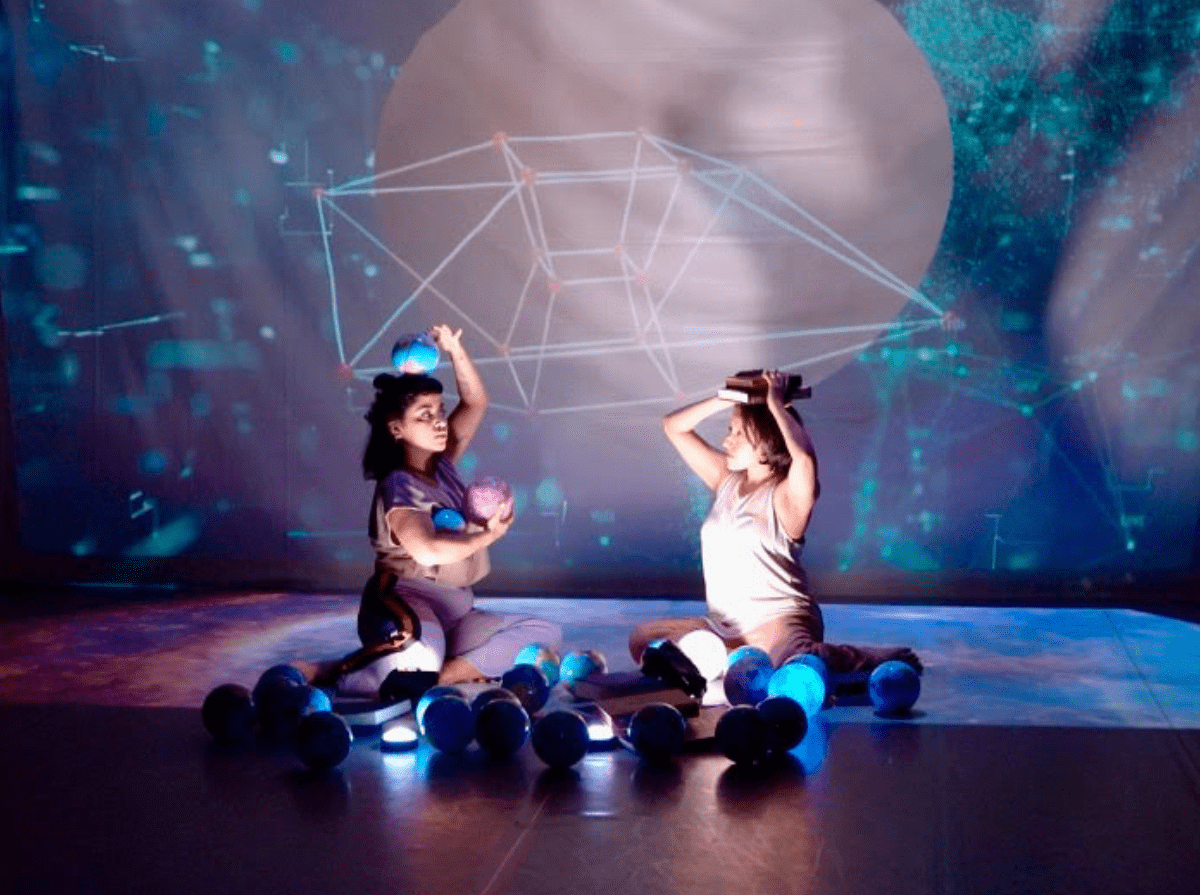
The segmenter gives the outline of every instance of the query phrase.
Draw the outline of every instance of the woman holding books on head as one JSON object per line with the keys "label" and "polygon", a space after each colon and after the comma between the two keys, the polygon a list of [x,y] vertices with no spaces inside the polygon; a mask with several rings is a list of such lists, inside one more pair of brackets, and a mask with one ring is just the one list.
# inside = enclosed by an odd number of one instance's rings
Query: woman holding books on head
{"label": "woman holding books on head", "polygon": [[[809,592],[801,555],[811,515],[820,493],[817,459],[813,443],[790,401],[807,392],[798,390],[800,379],[775,371],[738,375],[727,384],[736,387],[668,413],[662,421],[667,437],[689,467],[714,494],[714,502],[701,528],[702,563],[707,609],[705,616],[654,620],[639,625],[630,636],[628,648],[637,663],[649,644],[663,638],[676,641],[693,631],[710,630],[723,640],[727,651],[746,644],[767,651],[776,667],[793,656],[812,652],[822,658],[833,675],[869,671],[885,660],[898,659],[922,670],[918,657],[908,648],[880,649],[825,643],[822,612]],[[728,429],[719,449],[706,442],[695,430],[704,419],[732,408]]]}

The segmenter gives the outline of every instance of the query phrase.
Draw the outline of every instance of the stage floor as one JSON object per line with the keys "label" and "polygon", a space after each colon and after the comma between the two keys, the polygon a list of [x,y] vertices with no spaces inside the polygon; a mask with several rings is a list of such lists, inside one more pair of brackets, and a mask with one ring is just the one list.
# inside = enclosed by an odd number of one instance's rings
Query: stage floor
{"label": "stage floor", "polygon": [[[252,685],[262,669],[279,661],[337,655],[354,647],[354,597],[343,594],[246,594],[133,601],[6,617],[0,624],[0,809],[5,819],[0,874],[2,892],[401,892],[405,893],[718,892],[1106,893],[1195,891],[1200,848],[1200,625],[1124,609],[1040,609],[826,605],[830,641],[914,647],[927,665],[916,714],[903,721],[881,719],[864,705],[826,709],[790,761],[766,771],[747,773],[717,753],[684,757],[667,769],[652,769],[624,750],[592,753],[566,775],[549,772],[527,746],[511,763],[487,764],[475,751],[456,759],[422,746],[413,754],[381,754],[376,738],[362,738],[338,770],[310,775],[287,750],[258,745],[231,752],[214,746],[200,724],[198,706],[209,688],[230,680]],[[505,612],[532,612],[563,624],[566,647],[597,647],[615,670],[634,667],[623,646],[629,629],[643,618],[697,613],[696,602],[482,598],[479,605]]]}

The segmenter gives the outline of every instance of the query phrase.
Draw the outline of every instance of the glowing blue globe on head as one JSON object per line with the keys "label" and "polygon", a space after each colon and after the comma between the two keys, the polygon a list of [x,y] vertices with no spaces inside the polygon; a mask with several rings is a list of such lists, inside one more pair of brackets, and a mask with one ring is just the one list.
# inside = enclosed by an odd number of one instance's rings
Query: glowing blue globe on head
{"label": "glowing blue globe on head", "polygon": [[882,662],[871,674],[868,683],[868,692],[877,712],[882,715],[900,715],[908,712],[916,702],[920,694],[920,679],[916,670],[906,663],[896,660]]}
{"label": "glowing blue globe on head", "polygon": [[437,367],[440,357],[439,349],[433,339],[426,332],[402,336],[395,344],[392,350],[392,364],[400,374],[429,374]]}
{"label": "glowing blue globe on head", "polygon": [[788,696],[799,704],[809,719],[815,717],[824,704],[826,696],[826,687],[818,671],[810,665],[798,662],[789,662],[777,669],[771,677],[767,688],[768,696]]}

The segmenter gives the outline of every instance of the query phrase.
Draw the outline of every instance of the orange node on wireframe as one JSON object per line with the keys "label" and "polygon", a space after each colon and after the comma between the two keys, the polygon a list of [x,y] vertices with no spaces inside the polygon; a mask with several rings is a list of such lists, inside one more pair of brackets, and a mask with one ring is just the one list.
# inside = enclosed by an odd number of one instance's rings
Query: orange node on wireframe
{"label": "orange node on wireframe", "polygon": [[547,280],[547,287],[550,292],[557,292],[561,287],[561,282],[555,279]]}
{"label": "orange node on wireframe", "polygon": [[314,199],[320,199],[324,195],[325,191],[324,187],[318,186],[313,188],[311,194]]}
{"label": "orange node on wireframe", "polygon": [[511,350],[510,346],[506,343],[500,344],[497,348],[498,353],[502,355],[508,355]]}
{"label": "orange node on wireframe", "polygon": [[498,149],[503,147],[507,141],[507,134],[503,131],[497,131],[492,138],[493,145]]}
{"label": "orange node on wireframe", "polygon": [[354,380],[355,376],[354,369],[350,364],[342,363],[337,367],[337,377],[340,382],[348,384]]}
{"label": "orange node on wireframe", "polygon": [[521,176],[523,182],[530,184],[535,183],[537,176],[537,172],[533,169],[528,167],[523,169]]}

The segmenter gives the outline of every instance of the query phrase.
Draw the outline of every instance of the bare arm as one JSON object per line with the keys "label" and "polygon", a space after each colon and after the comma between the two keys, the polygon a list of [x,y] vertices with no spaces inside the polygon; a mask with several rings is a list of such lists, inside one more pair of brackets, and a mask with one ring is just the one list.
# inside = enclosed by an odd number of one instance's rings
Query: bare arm
{"label": "bare arm", "polygon": [[669,440],[685,462],[700,478],[710,490],[715,490],[727,472],[724,454],[703,440],[694,430],[703,420],[731,406],[732,402],[713,396],[669,413],[663,418],[663,428]]}
{"label": "bare arm", "polygon": [[501,520],[499,513],[488,521],[486,528],[482,531],[466,532],[436,531],[429,514],[413,508],[396,507],[389,510],[386,517],[393,538],[417,562],[425,566],[446,565],[465,559],[500,539],[512,525],[513,515]]}
{"label": "bare arm", "polygon": [[787,476],[775,491],[775,507],[778,519],[789,537],[796,541],[803,536],[819,493],[819,484],[816,454],[810,437],[798,419],[788,413],[782,399],[787,377],[777,372],[768,372],[767,406],[780,429],[792,461]]}
{"label": "bare arm", "polygon": [[478,371],[461,343],[462,330],[453,331],[449,326],[438,324],[431,329],[431,334],[437,344],[450,358],[455,373],[456,387],[461,399],[448,418],[449,438],[445,455],[453,461],[460,460],[478,431],[488,406],[488,396]]}

